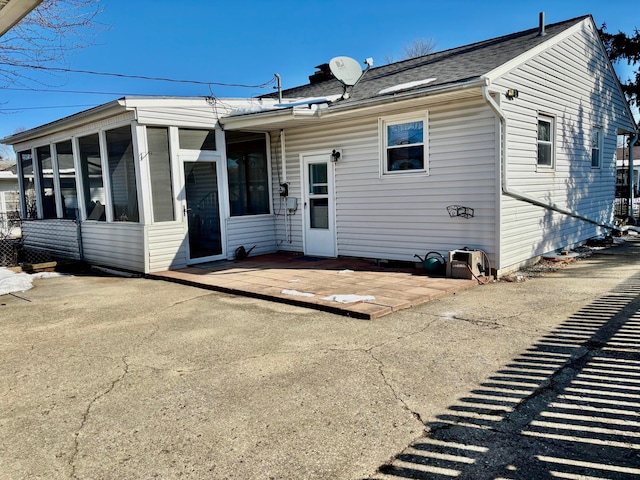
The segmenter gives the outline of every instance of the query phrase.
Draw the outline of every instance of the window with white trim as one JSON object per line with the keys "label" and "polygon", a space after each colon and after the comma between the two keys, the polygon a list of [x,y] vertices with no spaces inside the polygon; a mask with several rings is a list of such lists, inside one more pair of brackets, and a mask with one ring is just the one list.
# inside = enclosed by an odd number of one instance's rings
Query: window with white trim
{"label": "window with white trim", "polygon": [[554,167],[555,149],[555,118],[545,115],[539,114],[538,119],[537,148],[537,165],[541,167]]}
{"label": "window with white trim", "polygon": [[592,131],[591,148],[591,168],[601,168],[602,142],[602,127],[593,127]]}
{"label": "window with white trim", "polygon": [[419,116],[400,116],[381,118],[379,122],[382,159],[382,171],[384,175],[392,175],[416,172],[426,173],[428,161],[427,154],[427,112]]}

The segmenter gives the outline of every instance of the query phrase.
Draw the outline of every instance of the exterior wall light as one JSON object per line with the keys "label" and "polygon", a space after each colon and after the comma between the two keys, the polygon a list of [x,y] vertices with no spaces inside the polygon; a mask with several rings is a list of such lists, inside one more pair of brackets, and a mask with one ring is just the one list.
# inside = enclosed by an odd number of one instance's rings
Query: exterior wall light
{"label": "exterior wall light", "polygon": [[505,94],[505,96],[508,100],[512,100],[516,98],[518,98],[519,93],[517,89],[508,89]]}

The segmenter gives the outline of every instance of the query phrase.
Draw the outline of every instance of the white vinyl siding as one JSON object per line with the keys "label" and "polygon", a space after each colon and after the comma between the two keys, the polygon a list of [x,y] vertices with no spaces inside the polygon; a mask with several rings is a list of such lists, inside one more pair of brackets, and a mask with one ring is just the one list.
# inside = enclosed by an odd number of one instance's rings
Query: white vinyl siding
{"label": "white vinyl siding", "polygon": [[49,219],[43,220],[24,221],[21,227],[24,246],[28,249],[44,252],[58,258],[62,258],[79,260],[81,258],[78,234],[78,227],[75,221],[62,219]]}
{"label": "white vinyl siding", "polygon": [[[496,184],[495,116],[479,96],[477,101],[442,103],[429,107],[428,135],[429,176],[419,175],[380,176],[379,130],[377,116],[286,131],[286,179],[290,182],[289,195],[301,199],[299,156],[308,152],[329,152],[338,147],[342,152],[342,157],[335,165],[336,234],[338,255],[409,261],[414,261],[414,255],[434,250],[443,253],[466,246],[483,249],[493,256],[495,239]],[[300,204],[296,213],[289,220],[278,194],[274,198],[274,209],[277,214],[277,247],[282,250],[302,251],[302,217],[305,206]],[[449,216],[447,206],[456,204],[474,208],[475,216],[469,219]],[[419,114],[427,109],[423,105],[422,109],[389,111],[389,114]],[[271,138],[279,138],[275,132]],[[278,177],[274,169],[274,180]]]}
{"label": "white vinyl siding", "polygon": [[261,254],[272,253],[276,252],[275,217],[272,215],[257,215],[255,216],[229,217],[227,220],[227,254],[230,258],[234,258],[235,251],[239,246],[244,246],[247,251],[255,245],[255,249],[251,251],[250,255],[252,256]]}
{"label": "white vinyl siding", "polygon": [[[584,28],[508,73],[493,83],[494,88],[514,88],[519,90],[519,98],[513,101],[501,99],[501,105],[508,118],[508,136],[507,173],[510,187],[600,222],[607,223],[613,221],[613,204],[615,181],[615,155],[617,127],[628,128],[623,97],[619,95],[615,78],[600,47],[599,38],[587,22]],[[501,220],[501,269],[516,265],[530,258],[578,243],[600,233],[601,229],[592,224],[502,195]],[[537,163],[537,130],[538,112],[544,112],[554,117],[556,124],[555,169],[540,169]],[[602,131],[601,169],[591,168],[591,142],[593,125],[601,125]]]}
{"label": "white vinyl siding", "polygon": [[184,225],[180,222],[163,222],[147,226],[146,233],[148,244],[148,264],[147,271],[148,273],[187,267],[186,243],[188,242],[187,235]]}
{"label": "white vinyl siding", "polygon": [[89,263],[139,272],[145,272],[144,255],[144,229],[142,225],[122,222],[118,223],[109,223],[85,222],[81,224],[82,234],[82,244],[84,259]]}

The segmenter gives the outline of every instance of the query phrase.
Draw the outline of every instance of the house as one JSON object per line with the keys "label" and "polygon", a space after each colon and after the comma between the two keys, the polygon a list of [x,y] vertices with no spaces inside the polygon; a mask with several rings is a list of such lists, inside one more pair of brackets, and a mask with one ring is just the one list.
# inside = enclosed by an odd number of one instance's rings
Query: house
{"label": "house", "polygon": [[629,179],[630,155],[634,162],[634,173],[633,177],[634,191],[634,197],[637,197],[640,192],[640,182],[638,166],[638,162],[640,159],[640,146],[637,145],[633,147],[633,153],[629,147],[618,147],[616,155],[617,177],[616,186],[629,186]]}
{"label": "house", "polygon": [[238,246],[256,247],[252,254],[280,251],[298,252],[315,256],[352,256],[383,260],[414,261],[414,255],[434,251],[444,254],[464,247],[485,252],[495,273],[505,273],[543,254],[580,243],[612,228],[616,173],[615,154],[617,135],[633,135],[637,128],[591,17],[584,16],[489,40],[367,70],[358,82],[340,82],[324,64],[310,76],[310,84],[282,91],[279,98],[221,100],[210,98],[125,98],[1,140],[15,148],[19,163],[23,214],[35,220],[24,224],[26,242],[35,247],[80,257],[94,263],[143,272],[181,268],[194,263],[233,258]]}
{"label": "house", "polygon": [[[628,145],[626,146],[617,148],[616,159],[616,187],[615,214],[621,222],[636,222],[638,211],[640,207],[640,175],[637,162],[640,157],[640,146],[636,145],[631,149]],[[633,190],[629,187],[633,184]],[[633,171],[633,176],[631,177],[631,171]],[[632,204],[633,208],[629,208]]]}
{"label": "house", "polygon": [[19,229],[17,223],[19,219],[20,203],[20,196],[19,192],[17,170],[15,162],[3,160],[0,160],[0,240],[6,236],[15,236],[19,234]]}

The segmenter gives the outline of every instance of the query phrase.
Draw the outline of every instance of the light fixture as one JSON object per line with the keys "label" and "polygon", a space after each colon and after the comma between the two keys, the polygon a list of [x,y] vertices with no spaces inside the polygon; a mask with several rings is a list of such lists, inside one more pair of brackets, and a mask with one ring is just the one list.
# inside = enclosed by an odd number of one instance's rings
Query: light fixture
{"label": "light fixture", "polygon": [[333,149],[332,153],[331,154],[331,162],[337,162],[341,157],[341,151],[339,150]]}
{"label": "light fixture", "polygon": [[510,100],[512,100],[516,98],[518,98],[519,93],[517,89],[508,89],[505,94],[505,97]]}

